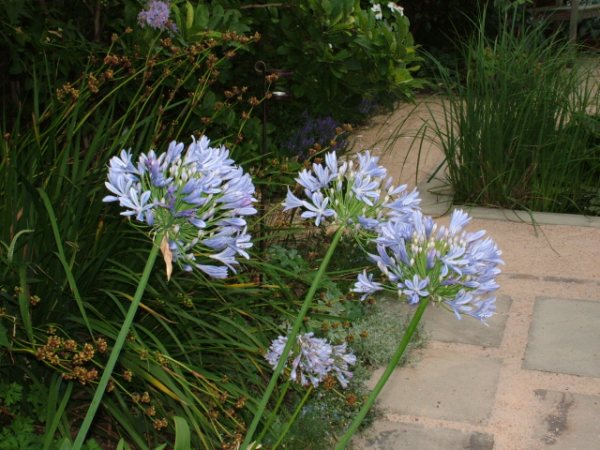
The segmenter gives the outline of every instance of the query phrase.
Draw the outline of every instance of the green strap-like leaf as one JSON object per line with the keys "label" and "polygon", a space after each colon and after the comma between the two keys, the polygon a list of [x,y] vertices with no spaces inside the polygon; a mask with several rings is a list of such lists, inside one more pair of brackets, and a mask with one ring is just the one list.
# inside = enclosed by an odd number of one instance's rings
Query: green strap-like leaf
{"label": "green strap-like leaf", "polygon": [[187,450],[191,449],[191,438],[189,426],[184,418],[178,416],[174,416],[173,419],[175,423],[175,441],[174,450]]}

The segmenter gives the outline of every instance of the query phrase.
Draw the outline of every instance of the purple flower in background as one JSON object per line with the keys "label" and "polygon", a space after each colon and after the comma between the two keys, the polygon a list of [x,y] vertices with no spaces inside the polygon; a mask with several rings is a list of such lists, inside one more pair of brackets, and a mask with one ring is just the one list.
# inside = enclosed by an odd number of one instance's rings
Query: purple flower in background
{"label": "purple flower in background", "polygon": [[212,278],[226,278],[229,270],[234,271],[238,264],[237,257],[249,258],[248,249],[252,247],[245,217],[257,213],[253,206],[255,189],[250,177],[229,158],[229,151],[223,147],[211,147],[209,139],[204,137],[189,144],[186,153],[182,143],[172,142],[166,152],[158,155],[152,150],[141,154],[134,166],[131,153],[125,150],[110,160],[108,178],[106,185],[111,194],[103,198],[104,202],[118,202],[124,210],[121,215],[132,217],[150,227],[156,232],[164,233],[167,245],[160,248],[171,255],[167,259],[177,262],[186,272],[197,268]]}
{"label": "purple flower in background", "polygon": [[308,155],[308,150],[316,144],[318,144],[324,147],[329,146],[337,151],[343,151],[348,145],[345,134],[337,134],[336,129],[339,130],[342,125],[330,116],[324,117],[312,117],[305,111],[301,117],[303,121],[302,125],[292,134],[288,141],[281,144],[282,147],[289,151],[290,155],[298,155],[301,159],[305,159]]}
{"label": "purple flower in background", "polygon": [[[316,388],[330,372],[336,377],[343,388],[347,387],[348,381],[353,376],[348,367],[355,364],[357,357],[348,351],[345,343],[334,347],[324,339],[314,337],[314,332],[297,335],[296,342],[289,354],[286,366],[290,368],[290,378],[295,382],[304,386],[311,384]],[[277,367],[288,338],[280,335],[271,345],[265,357],[268,362],[273,368]]]}
{"label": "purple flower in background", "polygon": [[150,0],[147,4],[145,9],[138,14],[138,23],[143,27],[147,26],[154,29],[163,30],[168,28],[172,31],[176,32],[176,25],[169,19],[170,9],[169,3],[167,1],[157,0]]}
{"label": "purple flower in background", "polygon": [[408,217],[399,218],[394,216],[379,226],[377,237],[373,239],[378,253],[369,255],[380,271],[385,282],[376,282],[365,272],[359,275],[353,291],[367,294],[380,290],[392,291],[407,299],[410,304],[417,304],[425,297],[429,297],[434,303],[444,306],[454,312],[459,319],[463,314],[475,317],[483,322],[494,314],[496,297],[492,294],[499,288],[496,278],[500,272],[499,265],[503,264],[500,251],[492,239],[485,236],[485,231],[470,233],[463,229],[471,220],[467,214],[460,210],[455,210],[451,217],[449,226],[438,227],[431,218],[416,210]]}

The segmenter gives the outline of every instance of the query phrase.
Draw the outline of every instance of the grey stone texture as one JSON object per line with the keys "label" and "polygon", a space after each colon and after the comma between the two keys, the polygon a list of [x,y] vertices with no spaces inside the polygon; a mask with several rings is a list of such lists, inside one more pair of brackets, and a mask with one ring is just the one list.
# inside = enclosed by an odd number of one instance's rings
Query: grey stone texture
{"label": "grey stone texture", "polygon": [[[398,414],[421,416],[430,418],[465,422],[478,425],[487,423],[492,409],[502,360],[498,358],[477,356],[458,351],[427,348],[424,352],[421,360],[413,367],[406,367],[393,373],[380,395],[378,404],[386,411]],[[381,372],[379,369],[372,379],[377,380]]]}
{"label": "grey stone texture", "polygon": [[443,428],[427,428],[417,424],[396,423],[388,422],[378,422],[364,435],[354,441],[354,449],[385,450],[427,450],[440,449],[449,450],[454,449],[459,450],[492,450],[494,445],[493,436],[483,433],[469,433]]}
{"label": "grey stone texture", "polygon": [[487,325],[471,317],[463,317],[459,321],[453,313],[441,307],[430,307],[426,310],[423,320],[424,328],[427,333],[432,339],[447,342],[454,342],[481,346],[486,347],[499,347],[502,340],[505,326],[512,299],[507,296],[498,296],[496,304],[497,308],[496,314],[487,321]]}
{"label": "grey stone texture", "polygon": [[536,439],[542,448],[566,450],[591,450],[600,448],[600,396],[575,394],[550,390],[538,389],[534,394],[539,406],[534,433]]}
{"label": "grey stone texture", "polygon": [[537,297],[535,304],[533,318],[529,333],[529,338],[523,368],[552,372],[557,372],[582,376],[600,377],[600,301],[553,298],[549,297]]}

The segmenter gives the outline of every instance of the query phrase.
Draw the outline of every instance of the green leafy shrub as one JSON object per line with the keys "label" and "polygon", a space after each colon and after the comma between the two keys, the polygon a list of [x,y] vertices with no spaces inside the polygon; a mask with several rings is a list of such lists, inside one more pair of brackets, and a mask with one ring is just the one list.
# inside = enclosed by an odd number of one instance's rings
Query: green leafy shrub
{"label": "green leafy shrub", "polygon": [[301,0],[292,7],[262,10],[262,24],[272,24],[263,28],[263,40],[260,47],[270,56],[270,63],[276,67],[291,71],[290,88],[294,96],[307,102],[309,112],[313,114],[347,117],[356,110],[365,96],[385,103],[391,100],[409,96],[418,84],[412,76],[418,67],[414,46],[407,18],[397,13],[388,20],[378,20],[370,8],[363,9],[354,0],[337,0],[326,2],[311,0]]}

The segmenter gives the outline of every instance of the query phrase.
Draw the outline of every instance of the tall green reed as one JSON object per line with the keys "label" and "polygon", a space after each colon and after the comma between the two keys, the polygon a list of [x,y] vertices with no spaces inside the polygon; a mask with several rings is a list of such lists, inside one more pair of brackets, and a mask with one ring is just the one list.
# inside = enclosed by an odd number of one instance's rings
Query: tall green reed
{"label": "tall green reed", "polygon": [[599,156],[590,150],[590,129],[581,125],[599,110],[600,102],[597,94],[598,82],[589,67],[577,58],[576,48],[556,35],[546,37],[544,24],[528,24],[516,14],[502,17],[497,37],[487,36],[485,19],[481,19],[476,32],[464,45],[462,70],[457,81],[447,69],[438,64],[439,74],[438,82],[445,97],[441,117],[434,117],[431,126],[446,156],[448,182],[452,185],[456,202],[480,204],[497,207],[559,212],[579,212],[584,208],[585,186],[599,186],[599,172],[589,169],[590,162]]}

